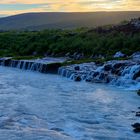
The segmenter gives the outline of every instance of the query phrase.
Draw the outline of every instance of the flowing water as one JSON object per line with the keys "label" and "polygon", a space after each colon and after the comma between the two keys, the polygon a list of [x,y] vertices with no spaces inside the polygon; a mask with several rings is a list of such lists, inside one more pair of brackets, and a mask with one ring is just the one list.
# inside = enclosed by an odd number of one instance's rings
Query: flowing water
{"label": "flowing water", "polygon": [[70,80],[57,75],[52,75],[42,74],[35,72],[26,71],[13,68],[0,67],[0,140],[139,140],[140,134],[133,133],[132,129],[131,124],[137,122],[139,118],[135,117],[135,113],[132,111],[137,111],[140,104],[140,97],[133,91],[129,91],[122,89],[103,84],[97,84],[82,82],[77,83]]}

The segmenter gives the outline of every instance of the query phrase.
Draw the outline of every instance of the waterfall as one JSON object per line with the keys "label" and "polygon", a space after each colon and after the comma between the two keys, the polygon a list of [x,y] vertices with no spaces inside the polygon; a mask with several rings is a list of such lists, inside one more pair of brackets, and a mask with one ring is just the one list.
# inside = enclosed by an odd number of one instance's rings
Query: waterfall
{"label": "waterfall", "polygon": [[5,66],[9,67],[18,68],[23,70],[38,71],[36,72],[47,73],[57,73],[58,69],[58,67],[59,67],[61,66],[55,63],[47,63],[47,64],[40,62],[36,61],[20,60],[4,59],[0,59],[0,64],[1,66]]}
{"label": "waterfall", "polygon": [[[77,65],[66,66],[59,68],[58,74],[65,77],[69,78],[72,80],[76,81],[80,81],[83,80],[88,82],[103,83],[110,83],[110,84],[119,86],[124,87],[130,87],[132,86],[139,90],[140,86],[140,63],[131,61],[132,60],[129,60],[125,61],[109,61],[104,64],[105,65],[99,66],[94,63],[77,64]],[[78,67],[80,68],[77,68]],[[78,80],[77,79],[78,77]]]}

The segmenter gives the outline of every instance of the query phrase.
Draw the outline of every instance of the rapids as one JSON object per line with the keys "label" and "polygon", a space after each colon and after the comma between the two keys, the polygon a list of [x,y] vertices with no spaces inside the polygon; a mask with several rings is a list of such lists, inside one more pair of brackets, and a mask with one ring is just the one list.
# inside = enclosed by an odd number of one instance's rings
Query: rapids
{"label": "rapids", "polygon": [[135,134],[132,130],[131,124],[132,124],[140,120],[136,117],[134,111],[137,111],[140,104],[140,98],[135,92],[104,84],[88,83],[83,81],[77,83],[59,75],[43,74],[36,72],[27,71],[19,69],[3,67],[1,65],[0,70],[0,140],[139,140],[140,136],[139,134]]}

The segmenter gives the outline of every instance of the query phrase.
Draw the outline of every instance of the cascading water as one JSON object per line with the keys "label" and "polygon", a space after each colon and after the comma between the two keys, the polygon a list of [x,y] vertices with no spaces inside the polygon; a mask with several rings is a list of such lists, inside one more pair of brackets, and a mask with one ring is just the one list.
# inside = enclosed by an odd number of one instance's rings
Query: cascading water
{"label": "cascading water", "polygon": [[59,68],[59,69],[58,73],[63,76],[71,79],[72,80],[79,81],[84,80],[89,82],[104,83],[108,83],[119,86],[132,87],[134,88],[132,89],[139,89],[140,87],[140,64],[139,62],[135,62],[130,60],[125,60],[127,61],[108,61],[108,62],[101,66],[99,66],[94,63],[88,63],[76,65],[67,66]]}
{"label": "cascading water", "polygon": [[[62,67],[61,68],[59,64],[56,68],[55,66],[55,72],[56,74],[58,70],[58,74],[68,78],[75,81],[79,81],[84,80],[88,82],[104,83],[108,83],[119,86],[126,87],[133,87],[133,89],[140,89],[140,64],[139,60],[135,61],[131,60],[119,61],[112,60],[114,61],[109,61],[107,62],[103,65],[97,65],[93,62],[91,63],[77,64],[69,66]],[[47,63],[37,62],[39,61],[20,60],[4,59],[0,59],[0,65],[4,66],[13,67],[14,67],[25,70],[37,71],[42,73],[46,73],[54,71],[54,68],[49,68]]]}
{"label": "cascading water", "polygon": [[38,71],[36,72],[46,73],[50,72],[48,73],[57,73],[58,69],[59,66],[60,68],[60,63],[55,63],[55,60],[54,63],[52,59],[52,62],[49,62],[45,61],[47,62],[41,61],[42,62],[38,61],[34,60],[35,61],[24,60],[20,60],[4,59],[0,59],[0,65],[2,66],[13,67],[25,70]]}

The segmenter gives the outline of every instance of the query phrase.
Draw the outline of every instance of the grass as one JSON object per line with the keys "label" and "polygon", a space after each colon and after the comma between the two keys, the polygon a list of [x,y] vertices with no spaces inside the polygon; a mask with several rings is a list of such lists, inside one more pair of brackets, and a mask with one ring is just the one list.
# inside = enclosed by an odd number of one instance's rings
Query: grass
{"label": "grass", "polygon": [[79,60],[75,60],[67,61],[62,63],[62,66],[66,66],[76,64],[88,63],[93,62],[100,64],[102,64],[108,61],[113,60],[128,60],[129,58],[128,57],[122,58],[117,58],[107,57],[109,58],[99,59],[101,58],[95,59],[87,58]]}
{"label": "grass", "polygon": [[42,58],[42,56],[16,56],[11,59],[16,60],[29,60],[38,59]]}

